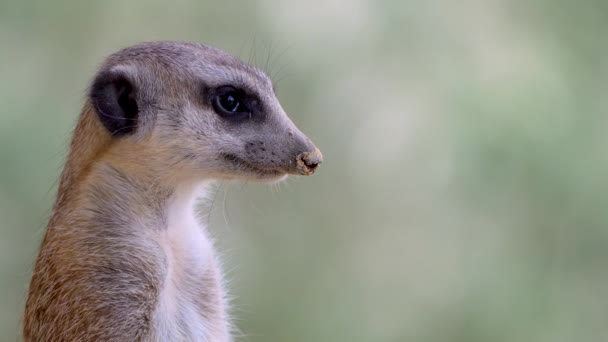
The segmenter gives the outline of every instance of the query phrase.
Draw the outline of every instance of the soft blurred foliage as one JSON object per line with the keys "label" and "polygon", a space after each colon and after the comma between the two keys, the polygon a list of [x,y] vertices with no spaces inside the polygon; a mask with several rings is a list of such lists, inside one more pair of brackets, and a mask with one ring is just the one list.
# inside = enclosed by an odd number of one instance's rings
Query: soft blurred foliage
{"label": "soft blurred foliage", "polygon": [[0,1],[0,341],[17,339],[28,280],[54,197],[69,137],[90,79],[105,55],[136,42],[154,40],[184,40],[210,43],[272,71],[283,107],[324,152],[325,162],[315,177],[291,179],[278,187],[251,184],[221,185],[211,206],[209,223],[224,257],[242,341],[552,341],[601,341],[608,336],[608,157],[606,150],[608,122],[608,2],[555,0],[375,1],[369,0],[289,1],[84,1]]}

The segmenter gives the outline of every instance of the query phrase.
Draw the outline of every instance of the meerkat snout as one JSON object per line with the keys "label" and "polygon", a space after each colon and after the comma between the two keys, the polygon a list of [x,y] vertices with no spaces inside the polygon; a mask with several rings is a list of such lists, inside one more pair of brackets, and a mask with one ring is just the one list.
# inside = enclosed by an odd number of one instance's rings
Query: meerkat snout
{"label": "meerkat snout", "polygon": [[310,152],[305,152],[300,154],[296,157],[297,161],[297,166],[298,172],[302,175],[310,175],[314,173],[317,168],[322,162],[322,155],[319,149],[315,149],[314,151]]}

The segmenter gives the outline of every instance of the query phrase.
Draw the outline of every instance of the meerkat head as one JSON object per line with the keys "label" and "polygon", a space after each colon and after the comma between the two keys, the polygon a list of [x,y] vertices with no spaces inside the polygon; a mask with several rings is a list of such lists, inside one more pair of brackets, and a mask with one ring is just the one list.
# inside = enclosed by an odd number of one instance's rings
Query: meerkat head
{"label": "meerkat head", "polygon": [[[100,122],[127,159],[131,153],[148,155],[153,163],[162,165],[171,170],[225,179],[244,179],[270,181],[282,179],[289,174],[311,175],[322,161],[322,155],[312,142],[296,127],[283,110],[275,94],[271,80],[261,71],[216,48],[199,44],[159,42],[134,46],[118,52],[108,58],[95,78],[90,89],[90,101]],[[127,146],[138,146],[130,152]]]}

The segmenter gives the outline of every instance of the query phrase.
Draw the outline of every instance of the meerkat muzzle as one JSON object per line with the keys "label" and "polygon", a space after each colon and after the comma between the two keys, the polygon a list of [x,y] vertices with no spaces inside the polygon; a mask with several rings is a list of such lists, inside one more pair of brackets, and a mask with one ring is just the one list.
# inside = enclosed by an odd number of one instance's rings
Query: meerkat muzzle
{"label": "meerkat muzzle", "polygon": [[319,149],[315,149],[314,151],[310,152],[304,152],[300,154],[296,157],[296,165],[298,173],[302,175],[312,175],[316,170],[321,163],[323,159],[322,154]]}

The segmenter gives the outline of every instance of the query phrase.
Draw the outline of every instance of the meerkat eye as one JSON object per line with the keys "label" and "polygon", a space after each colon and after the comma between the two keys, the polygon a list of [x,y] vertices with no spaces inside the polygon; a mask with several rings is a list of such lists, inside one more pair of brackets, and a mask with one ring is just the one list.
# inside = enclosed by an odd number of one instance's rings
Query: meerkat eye
{"label": "meerkat eye", "polygon": [[248,114],[250,111],[245,103],[245,94],[241,91],[233,87],[229,86],[225,86],[217,89],[216,94],[212,102],[214,110],[219,114],[223,116],[231,116],[237,114]]}

